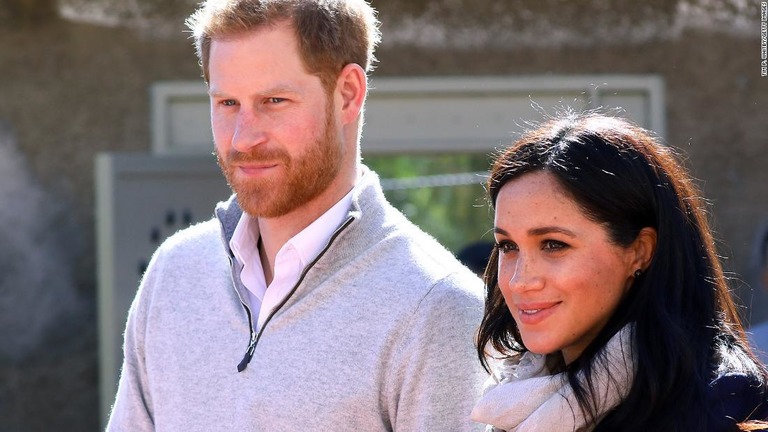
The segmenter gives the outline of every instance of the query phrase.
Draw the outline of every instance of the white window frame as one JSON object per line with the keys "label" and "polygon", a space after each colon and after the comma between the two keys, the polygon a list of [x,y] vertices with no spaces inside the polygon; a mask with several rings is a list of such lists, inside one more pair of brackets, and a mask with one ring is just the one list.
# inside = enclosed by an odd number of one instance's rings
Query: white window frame
{"label": "white window frame", "polygon": [[[626,115],[663,138],[666,132],[664,82],[659,75],[549,75],[545,76],[486,76],[372,78],[367,104],[362,144],[363,153],[455,152],[488,151],[506,143],[523,128],[525,122],[541,120],[545,114],[555,114],[555,107],[569,106],[579,110],[606,108],[610,111],[625,104],[626,112],[616,111],[615,115]],[[212,150],[207,92],[204,83],[196,81],[156,82],[151,89],[151,149],[154,154],[209,154]]]}

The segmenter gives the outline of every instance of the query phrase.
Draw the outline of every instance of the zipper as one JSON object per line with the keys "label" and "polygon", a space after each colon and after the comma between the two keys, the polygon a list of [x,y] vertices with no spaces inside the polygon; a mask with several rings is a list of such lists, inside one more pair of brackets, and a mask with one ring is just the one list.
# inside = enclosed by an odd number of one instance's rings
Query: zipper
{"label": "zipper", "polygon": [[[250,339],[248,347],[245,355],[237,366],[238,372],[241,372],[245,369],[252,358],[255,350],[257,338],[256,339],[256,334],[253,330],[253,327],[251,323]],[[253,322],[249,312],[249,322]]]}
{"label": "zipper", "polygon": [[232,284],[232,286],[240,301],[241,305],[246,311],[250,334],[249,339],[249,343],[247,348],[246,355],[237,367],[239,373],[244,370],[251,358],[255,349],[256,341],[256,334],[253,329],[253,316],[249,306],[247,304],[243,299],[237,289],[236,279],[234,271],[234,258],[229,248],[226,236],[226,231],[224,228],[223,222],[220,217],[218,217],[223,245],[229,253],[227,257],[230,265],[230,277]]}
{"label": "zipper", "polygon": [[303,270],[298,280],[289,293],[285,297],[272,311],[262,325],[258,333],[254,332],[253,327],[252,316],[249,308],[241,298],[241,303],[245,308],[249,319],[250,329],[250,337],[249,344],[243,358],[240,362],[237,367],[238,372],[242,372],[248,365],[252,359],[255,351],[256,346],[262,335],[267,325],[278,311],[283,307],[296,291],[306,276],[309,271],[324,255],[341,232],[349,226],[354,219],[351,215],[334,232],[326,245],[320,252],[316,258]]}
{"label": "zipper", "polygon": [[[246,312],[249,325],[250,336],[249,337],[249,344],[246,353],[246,357],[237,365],[238,372],[243,371],[252,357],[256,342],[256,334],[253,328],[253,319],[251,309],[242,298],[236,288],[234,269],[234,259],[231,255],[229,259],[231,271],[231,278],[233,286],[242,306]],[[245,360],[247,356],[248,361]]]}

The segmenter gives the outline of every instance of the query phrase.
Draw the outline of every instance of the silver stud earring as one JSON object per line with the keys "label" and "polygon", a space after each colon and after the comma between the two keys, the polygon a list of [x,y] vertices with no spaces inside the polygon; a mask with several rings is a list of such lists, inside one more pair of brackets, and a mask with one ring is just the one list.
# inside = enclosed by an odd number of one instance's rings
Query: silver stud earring
{"label": "silver stud earring", "polygon": [[643,272],[639,269],[634,272],[634,278],[636,278],[636,279],[640,277],[642,273]]}

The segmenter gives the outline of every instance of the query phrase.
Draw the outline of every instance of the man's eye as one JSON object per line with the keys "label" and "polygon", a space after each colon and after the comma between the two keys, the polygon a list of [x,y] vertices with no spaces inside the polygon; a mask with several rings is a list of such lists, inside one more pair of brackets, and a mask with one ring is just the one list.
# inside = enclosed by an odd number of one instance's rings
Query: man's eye
{"label": "man's eye", "polygon": [[236,101],[231,99],[229,99],[221,101],[221,104],[225,106],[232,106],[236,105]]}
{"label": "man's eye", "polygon": [[267,102],[271,104],[278,104],[282,102],[286,101],[286,99],[277,97],[271,97],[267,99]]}

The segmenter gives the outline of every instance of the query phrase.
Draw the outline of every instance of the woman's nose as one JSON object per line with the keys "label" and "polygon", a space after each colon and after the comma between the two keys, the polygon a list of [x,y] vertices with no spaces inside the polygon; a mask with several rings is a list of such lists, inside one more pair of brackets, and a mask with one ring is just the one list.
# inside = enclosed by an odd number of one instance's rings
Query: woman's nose
{"label": "woman's nose", "polygon": [[543,279],[536,263],[528,257],[519,256],[512,262],[510,262],[505,275],[507,278],[506,282],[509,290],[515,292],[523,292],[528,290],[539,289],[543,286]]}

